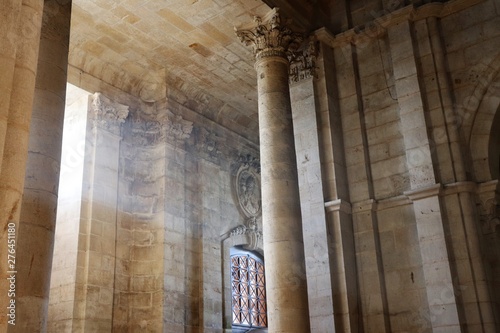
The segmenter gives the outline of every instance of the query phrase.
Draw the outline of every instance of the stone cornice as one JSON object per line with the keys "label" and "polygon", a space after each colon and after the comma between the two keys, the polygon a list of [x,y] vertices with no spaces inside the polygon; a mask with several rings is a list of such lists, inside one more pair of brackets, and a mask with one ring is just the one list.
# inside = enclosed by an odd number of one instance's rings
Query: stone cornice
{"label": "stone cornice", "polygon": [[147,115],[142,113],[136,114],[131,123],[131,134],[132,142],[138,145],[155,145],[161,143],[174,144],[182,142],[190,137],[193,129],[193,122],[186,120],[182,116],[174,114],[174,113],[167,109],[162,111],[160,116],[156,115],[155,116]]}
{"label": "stone cornice", "polygon": [[355,203],[352,204],[352,212],[353,214],[366,212],[369,211],[376,211],[377,209],[377,202],[373,199],[369,199],[367,200]]}
{"label": "stone cornice", "polygon": [[[352,214],[367,212],[368,211],[379,211],[399,206],[407,205],[412,203],[412,201],[418,200],[433,196],[446,196],[461,193],[469,193],[481,195],[481,194],[494,192],[497,188],[498,180],[494,180],[484,183],[477,183],[468,181],[451,183],[442,185],[441,184],[437,184],[422,188],[407,191],[402,195],[380,200],[370,199],[352,203]],[[325,207],[328,209],[328,205],[332,207],[336,207],[335,204],[338,200],[325,203]],[[330,210],[335,210],[335,208],[330,208]]]}
{"label": "stone cornice", "polygon": [[376,206],[377,211],[379,211],[389,209],[395,207],[407,205],[411,204],[410,200],[407,196],[403,195],[385,199],[377,201]]}
{"label": "stone cornice", "polygon": [[326,202],[325,203],[325,207],[328,212],[340,211],[345,213],[350,214],[352,213],[351,204],[348,202],[344,200],[340,199],[335,199],[337,200],[333,200]]}
{"label": "stone cornice", "polygon": [[498,180],[492,180],[490,181],[478,184],[477,187],[477,193],[480,194],[485,193],[492,192],[496,191],[498,184]]}
{"label": "stone cornice", "polygon": [[442,188],[441,184],[434,184],[432,185],[407,191],[404,192],[404,195],[408,197],[411,201],[414,201],[424,199],[429,197],[438,196],[440,195]]}
{"label": "stone cornice", "polygon": [[484,2],[484,0],[454,0],[443,3],[433,2],[416,8],[413,4],[391,12],[383,11],[373,14],[376,18],[372,21],[367,23],[362,26],[358,26],[344,32],[334,35],[325,28],[320,28],[314,33],[317,38],[333,47],[341,47],[350,44],[358,44],[374,38],[377,38],[385,34],[386,30],[390,27],[406,21],[416,21],[432,17],[441,18],[463,10],[479,3]]}
{"label": "stone cornice", "polygon": [[279,12],[279,8],[274,8],[263,18],[256,16],[254,19],[255,23],[250,27],[240,29],[234,28],[237,36],[243,44],[252,46],[257,60],[265,57],[276,56],[286,58],[289,52],[297,50],[301,44],[303,40],[302,34],[294,32],[283,23]]}
{"label": "stone cornice", "polygon": [[466,192],[475,193],[477,189],[477,184],[473,182],[454,182],[456,183],[446,184],[444,185],[442,193],[444,196],[453,194]]}

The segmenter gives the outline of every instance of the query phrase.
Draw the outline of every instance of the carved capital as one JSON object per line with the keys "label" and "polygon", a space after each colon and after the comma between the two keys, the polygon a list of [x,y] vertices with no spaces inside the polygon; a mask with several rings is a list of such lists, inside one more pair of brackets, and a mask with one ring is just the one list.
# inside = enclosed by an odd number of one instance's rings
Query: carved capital
{"label": "carved capital", "polygon": [[286,58],[290,52],[297,50],[301,44],[303,40],[302,34],[294,32],[283,24],[279,12],[279,8],[275,8],[264,18],[254,17],[254,26],[247,29],[237,29],[235,26],[235,31],[237,36],[241,42],[248,46],[252,45],[256,59],[259,59],[271,56],[278,56]]}
{"label": "carved capital", "polygon": [[316,66],[317,48],[317,44],[315,40],[311,39],[308,42],[303,44],[301,48],[294,52],[290,52],[289,54],[290,70],[289,68],[290,79],[290,83],[302,81],[301,80],[313,77],[316,75]]}
{"label": "carved capital", "polygon": [[166,132],[167,138],[179,141],[189,138],[193,128],[193,123],[184,119],[179,115],[176,115],[172,113],[169,113],[167,118],[165,128],[166,126]]}
{"label": "carved capital", "polygon": [[491,199],[484,200],[479,202],[478,207],[479,208],[481,228],[484,235],[492,234],[495,233],[500,234],[500,206],[497,202],[497,198],[489,198]]}
{"label": "carved capital", "polygon": [[100,93],[96,92],[92,97],[91,110],[91,116],[94,121],[94,124],[98,127],[109,131],[115,134],[120,134],[120,125],[124,123],[129,113],[129,106],[117,103],[112,101]]}

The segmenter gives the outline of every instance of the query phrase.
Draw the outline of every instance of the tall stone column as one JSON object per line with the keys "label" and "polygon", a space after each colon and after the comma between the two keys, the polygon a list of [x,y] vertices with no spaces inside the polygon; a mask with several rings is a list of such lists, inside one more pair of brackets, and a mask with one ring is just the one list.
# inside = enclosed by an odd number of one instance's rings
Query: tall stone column
{"label": "tall stone column", "polygon": [[18,322],[8,332],[42,332],[46,330],[48,314],[49,285],[53,251],[58,189],[66,90],[71,6],[71,1],[45,0],[42,23],[37,71],[30,128],[26,172],[18,233],[16,266],[17,274],[17,287],[16,298]]}
{"label": "tall stone column", "polygon": [[42,17],[44,1],[9,0],[2,2],[0,13],[0,227],[2,231],[0,237],[0,290],[5,293],[0,297],[0,332],[6,332],[10,322],[10,327],[17,323],[16,312],[16,266],[18,262],[16,252],[20,248],[16,244],[21,204],[25,175],[25,168],[27,156],[30,122],[35,84]]}
{"label": "tall stone column", "polygon": [[302,40],[300,35],[291,31],[281,23],[278,9],[274,8],[263,20],[256,18],[256,25],[249,29],[236,31],[237,35],[244,44],[253,46],[256,59],[255,67],[257,72],[261,170],[262,182],[262,206],[264,253],[266,268],[266,284],[268,311],[269,332],[303,333],[310,331],[301,215],[295,150],[289,87],[289,64],[287,53],[296,49]]}

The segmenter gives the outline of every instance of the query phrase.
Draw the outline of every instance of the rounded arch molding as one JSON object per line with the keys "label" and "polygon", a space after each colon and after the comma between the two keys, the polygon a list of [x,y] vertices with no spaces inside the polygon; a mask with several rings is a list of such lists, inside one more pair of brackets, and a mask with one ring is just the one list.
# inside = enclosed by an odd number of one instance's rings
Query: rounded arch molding
{"label": "rounded arch molding", "polygon": [[478,182],[485,182],[499,178],[499,167],[500,145],[496,144],[500,139],[500,117],[499,113],[500,101],[500,52],[483,70],[475,87],[472,93],[469,97],[464,98],[464,112],[461,114],[463,119],[462,127],[471,158],[473,177]]}

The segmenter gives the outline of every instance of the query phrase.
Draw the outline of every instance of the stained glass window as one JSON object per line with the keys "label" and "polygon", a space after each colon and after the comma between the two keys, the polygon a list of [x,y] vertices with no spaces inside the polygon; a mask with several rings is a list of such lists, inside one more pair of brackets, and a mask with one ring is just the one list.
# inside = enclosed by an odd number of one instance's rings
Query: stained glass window
{"label": "stained glass window", "polygon": [[231,255],[231,275],[232,297],[232,322],[233,328],[244,329],[237,332],[244,332],[246,328],[250,329],[267,327],[266,297],[265,288],[265,275],[264,263],[258,256],[248,252],[239,252]]}

